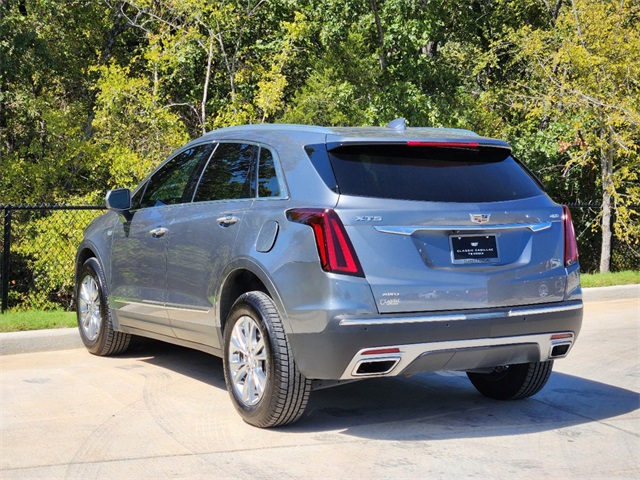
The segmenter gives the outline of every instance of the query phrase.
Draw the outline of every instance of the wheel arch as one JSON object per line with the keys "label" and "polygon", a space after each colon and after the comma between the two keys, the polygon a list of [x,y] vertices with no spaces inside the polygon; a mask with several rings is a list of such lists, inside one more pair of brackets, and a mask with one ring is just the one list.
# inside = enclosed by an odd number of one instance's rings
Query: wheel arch
{"label": "wheel arch", "polygon": [[259,291],[266,294],[272,299],[281,315],[285,329],[288,329],[288,324],[280,297],[274,284],[259,265],[247,259],[243,259],[226,268],[227,272],[223,277],[225,279],[220,288],[218,305],[218,316],[220,324],[220,331],[224,332],[225,325],[229,314],[236,300],[243,294],[252,291]]}
{"label": "wheel arch", "polygon": [[84,249],[82,246],[78,251],[76,256],[75,269],[74,270],[76,277],[82,266],[88,259],[93,257],[98,259],[99,262],[100,260],[92,247],[84,245]]}
{"label": "wheel arch", "polygon": [[75,263],[74,276],[77,282],[77,276],[83,264],[90,258],[95,258],[100,263],[106,278],[108,285],[110,280],[110,271],[108,267],[110,266],[103,261],[102,255],[100,255],[99,250],[94,243],[83,241],[80,245],[77,251]]}

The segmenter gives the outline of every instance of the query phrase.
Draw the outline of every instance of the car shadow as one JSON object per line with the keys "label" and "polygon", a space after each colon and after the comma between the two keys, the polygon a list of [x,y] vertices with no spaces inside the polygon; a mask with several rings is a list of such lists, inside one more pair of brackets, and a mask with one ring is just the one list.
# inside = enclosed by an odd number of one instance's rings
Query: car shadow
{"label": "car shadow", "polygon": [[345,434],[371,439],[394,440],[451,439],[522,434],[561,429],[575,425],[605,421],[637,410],[640,406],[640,394],[622,388],[558,372],[553,373],[544,389],[534,397],[518,401],[498,401],[481,396],[470,383],[463,372],[419,374],[411,378],[392,378],[369,380],[313,393],[305,419],[289,428],[296,431],[341,430]]}
{"label": "car shadow", "polygon": [[[542,391],[533,397],[518,401],[497,401],[481,396],[461,372],[424,373],[409,378],[401,377],[380,378],[350,383],[327,389],[314,391],[303,417],[295,424],[277,428],[283,431],[315,433],[339,431],[343,434],[370,439],[405,441],[482,437],[532,433],[594,422],[600,422],[627,414],[640,408],[640,394],[623,388],[555,371]],[[198,351],[148,340],[135,341],[127,356],[168,369],[226,391],[221,359]],[[625,429],[624,424],[617,424],[617,428]]]}

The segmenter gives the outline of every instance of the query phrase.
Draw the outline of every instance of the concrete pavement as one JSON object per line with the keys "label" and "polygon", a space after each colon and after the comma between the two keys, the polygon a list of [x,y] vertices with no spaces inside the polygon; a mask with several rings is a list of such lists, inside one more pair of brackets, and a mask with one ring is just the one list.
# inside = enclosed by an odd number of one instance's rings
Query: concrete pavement
{"label": "concrete pavement", "polygon": [[33,478],[108,479],[221,478],[374,478],[572,478],[637,478],[640,467],[640,354],[639,347],[640,301],[637,297],[603,301],[586,300],[583,330],[569,358],[557,361],[550,381],[542,392],[530,399],[513,402],[497,402],[478,395],[462,373],[421,374],[413,377],[370,380],[314,392],[307,413],[296,425],[263,431],[244,424],[233,408],[225,390],[221,360],[205,354],[155,342],[140,343],[120,357],[96,357],[79,348],[0,356],[0,477],[4,480]]}

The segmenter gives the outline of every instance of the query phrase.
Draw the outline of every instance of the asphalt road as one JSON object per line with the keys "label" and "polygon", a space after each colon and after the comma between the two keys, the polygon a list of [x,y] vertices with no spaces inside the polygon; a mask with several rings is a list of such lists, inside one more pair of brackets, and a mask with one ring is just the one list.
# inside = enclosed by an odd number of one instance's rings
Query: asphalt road
{"label": "asphalt road", "polygon": [[640,471],[640,350],[638,340],[640,320],[639,298],[586,303],[583,331],[569,358],[557,361],[551,378],[544,390],[531,399],[513,402],[498,402],[479,396],[463,374],[423,374],[409,378],[377,379],[315,392],[305,416],[293,426],[263,431],[244,424],[231,405],[224,384],[221,360],[205,354],[154,342],[139,343],[125,356],[106,358],[94,357],[80,348],[0,356],[0,479],[47,478],[154,478],[262,478],[269,479],[308,478],[519,478],[638,478]]}

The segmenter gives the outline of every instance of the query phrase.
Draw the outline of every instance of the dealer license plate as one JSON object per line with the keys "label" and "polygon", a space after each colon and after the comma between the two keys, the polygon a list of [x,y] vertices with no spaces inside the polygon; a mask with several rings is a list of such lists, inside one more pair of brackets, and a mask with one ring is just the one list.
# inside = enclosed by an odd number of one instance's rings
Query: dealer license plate
{"label": "dealer license plate", "polygon": [[495,235],[477,235],[473,236],[455,235],[451,235],[450,239],[453,258],[454,263],[481,263],[495,261],[498,257],[497,243]]}

